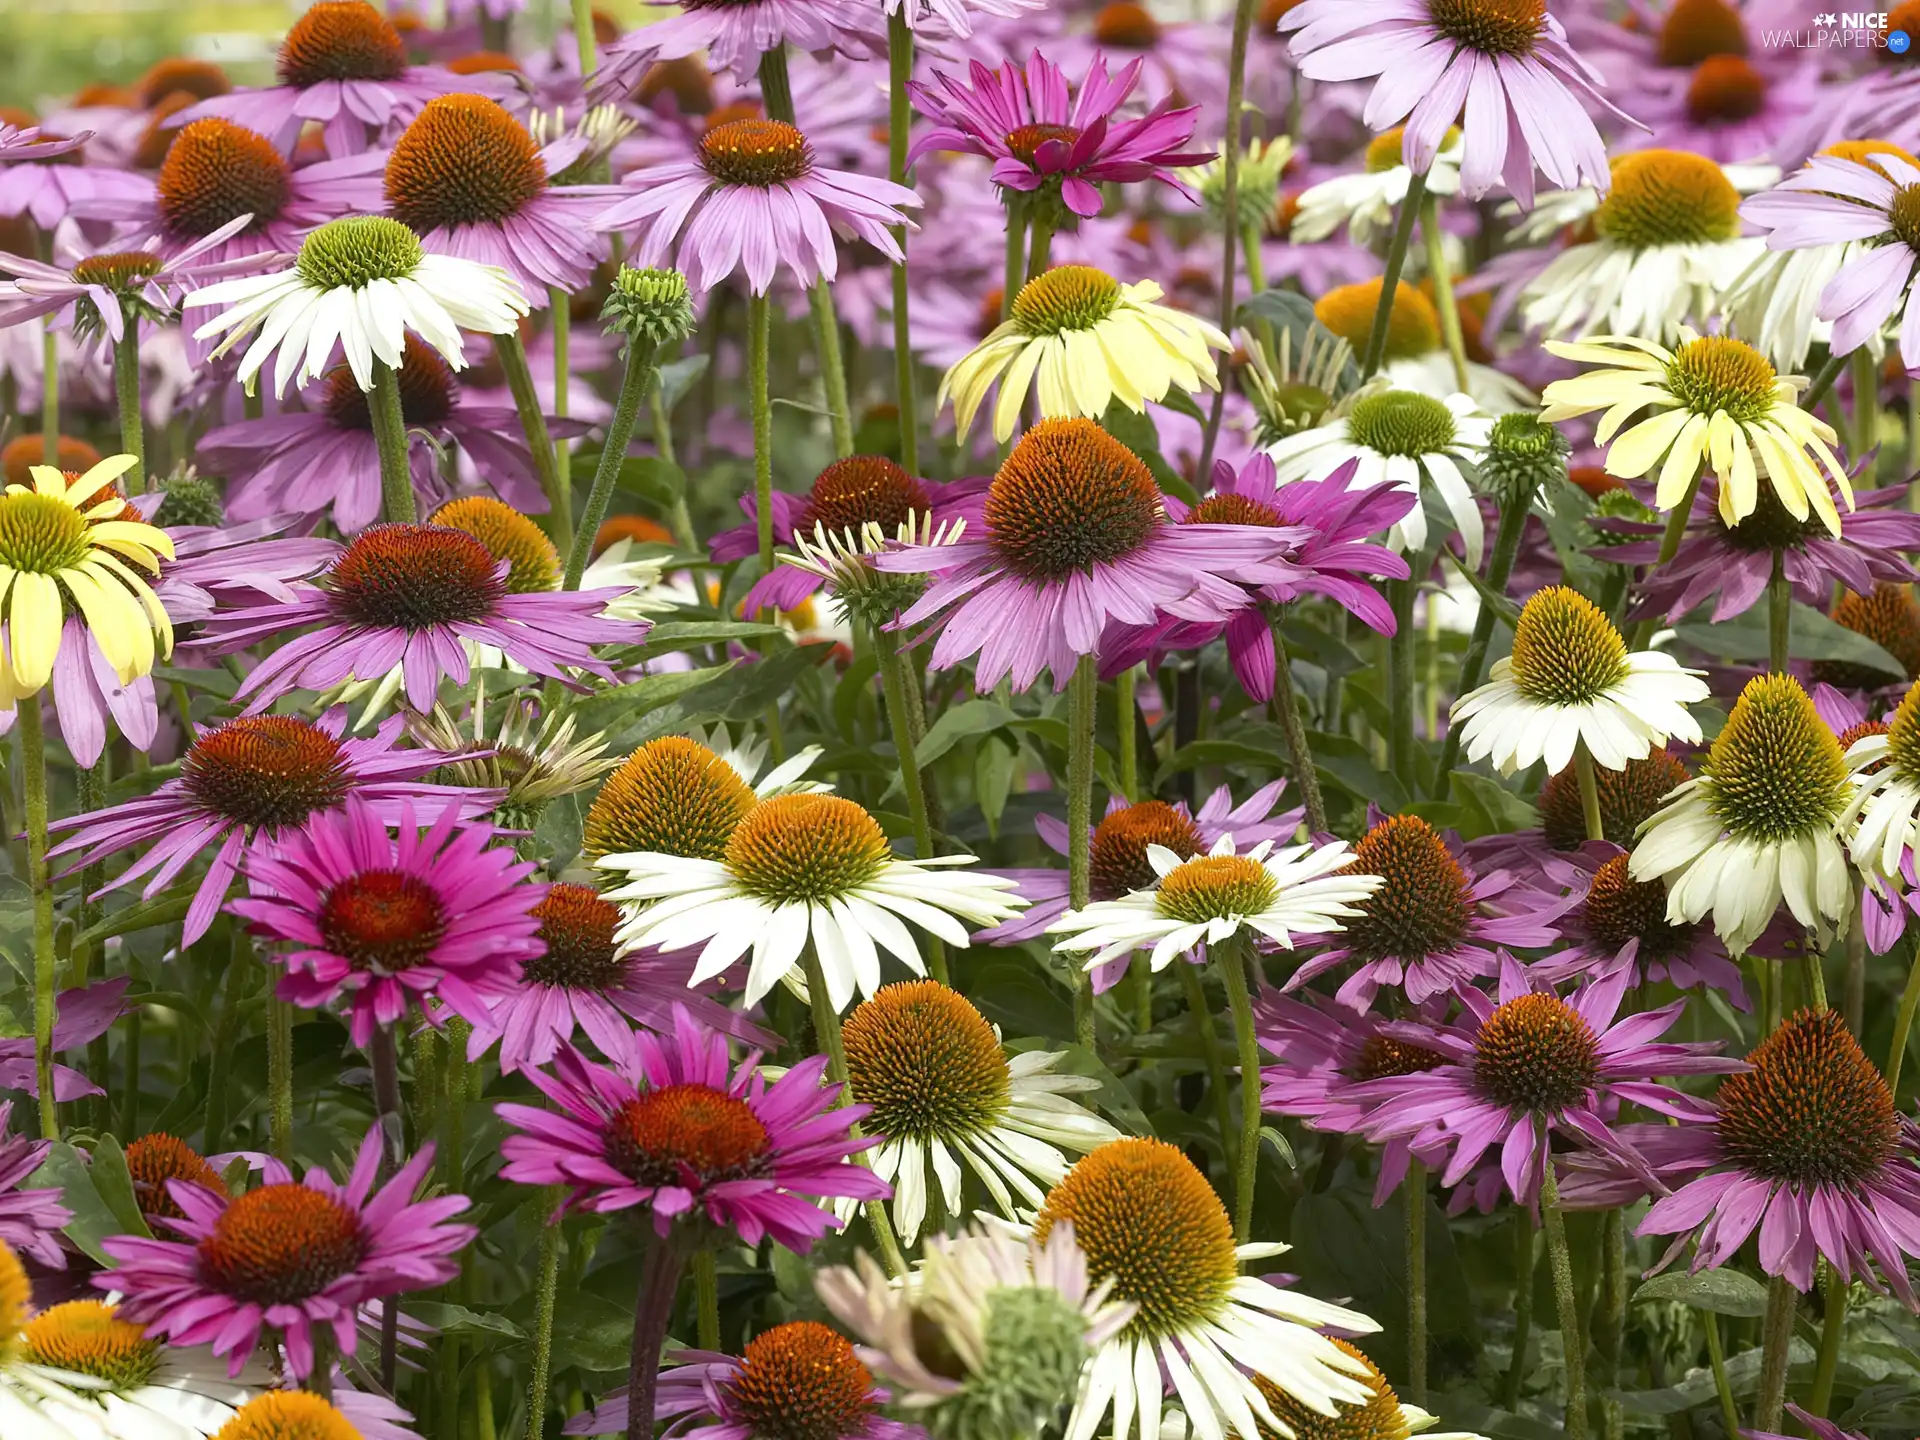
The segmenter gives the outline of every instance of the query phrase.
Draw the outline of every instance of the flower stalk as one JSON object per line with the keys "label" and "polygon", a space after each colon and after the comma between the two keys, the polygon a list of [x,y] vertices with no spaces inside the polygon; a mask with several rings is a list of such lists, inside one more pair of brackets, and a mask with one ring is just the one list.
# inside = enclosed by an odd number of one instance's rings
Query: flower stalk
{"label": "flower stalk", "polygon": [[494,336],[494,348],[505,375],[543,494],[547,497],[551,515],[551,536],[557,549],[564,553],[571,550],[574,532],[570,492],[562,488],[555,450],[519,332],[516,328]]}
{"label": "flower stalk", "polygon": [[141,378],[136,316],[128,314],[122,338],[113,344],[113,368],[121,453],[136,456],[136,464],[125,473],[124,482],[127,492],[135,494],[144,493],[147,487],[143,412],[141,402]]}
{"label": "flower stalk", "polygon": [[1754,1429],[1777,1433],[1781,1423],[1787,1384],[1794,1325],[1800,1294],[1785,1277],[1776,1275],[1770,1278],[1762,1332],[1763,1338],[1761,1364],[1753,1423]]}
{"label": "flower stalk", "polygon": [[774,563],[772,492],[772,433],[769,376],[770,311],[768,298],[764,294],[748,296],[748,362],[750,407],[754,446],[754,477],[757,523],[757,549],[760,575],[770,574]]}
{"label": "flower stalk", "polygon": [[1569,1440],[1587,1440],[1588,1424],[1584,1362],[1585,1338],[1581,1326],[1578,1300],[1545,1117],[1536,1117],[1539,1148],[1543,1156],[1543,1174],[1539,1205],[1541,1230],[1544,1237],[1555,1294],[1566,1372],[1566,1402],[1564,1432]]}
{"label": "flower stalk", "polygon": [[28,849],[28,879],[32,897],[34,952],[34,1037],[35,1073],[41,1137],[47,1141],[59,1139],[59,1122],[55,1097],[53,1037],[56,1017],[56,964],[52,886],[47,861],[49,816],[46,761],[40,698],[37,694],[23,697],[16,707]]}
{"label": "flower stalk", "polygon": [[1850,1297],[1850,1286],[1835,1267],[1828,1263],[1824,1268],[1823,1294],[1824,1314],[1813,1385],[1807,1408],[1811,1414],[1825,1419],[1831,1406],[1839,1355],[1845,1332],[1845,1323]]}
{"label": "flower stalk", "polygon": [[[1221,185],[1222,245],[1219,328],[1230,335],[1236,306],[1239,173],[1243,148],[1243,117],[1246,73],[1251,34],[1257,6],[1256,0],[1236,0],[1230,41],[1225,109],[1227,122],[1221,158]],[[1210,404],[1197,474],[1203,478],[1210,475],[1224,409],[1225,385],[1216,389]]]}
{"label": "flower stalk", "polygon": [[[870,628],[871,642],[879,662],[888,721],[895,747],[902,788],[905,795],[914,836],[916,857],[923,858],[936,854],[924,779],[917,760],[908,685],[917,683],[907,659],[900,651],[898,635],[883,625]],[[928,966],[931,977],[944,985],[950,983],[944,944],[938,937],[928,936]]]}
{"label": "flower stalk", "polygon": [[1223,982],[1234,1029],[1240,1073],[1241,1105],[1240,1139],[1237,1152],[1234,1213],[1236,1242],[1244,1245],[1250,1240],[1259,1161],[1261,1107],[1260,1055],[1248,983],[1246,941],[1236,937],[1213,948],[1213,961]]}
{"label": "flower stalk", "polygon": [[[1082,655],[1068,686],[1068,766],[1067,783],[1069,891],[1071,909],[1083,909],[1091,900],[1091,844],[1097,686],[1097,661],[1093,655]],[[1073,972],[1073,1004],[1076,1042],[1092,1050],[1095,1037],[1091,978],[1077,968]]]}
{"label": "flower stalk", "polygon": [[628,1386],[628,1421],[625,1440],[651,1440],[655,1432],[655,1402],[660,1358],[667,1334],[679,1281],[687,1260],[685,1243],[672,1231],[666,1236],[653,1235],[648,1239],[635,1306]]}
{"label": "flower stalk", "polygon": [[532,1373],[529,1381],[526,1440],[543,1440],[547,1418],[551,1368],[552,1344],[563,1233],[560,1219],[557,1213],[565,1194],[563,1187],[550,1185],[541,1192],[540,1205],[548,1214],[541,1232],[535,1287],[536,1299],[532,1339]]}
{"label": "flower stalk", "polygon": [[1775,549],[1772,556],[1772,572],[1768,583],[1769,671],[1775,674],[1786,674],[1790,642],[1792,590],[1784,571],[1784,550]]}
{"label": "flower stalk", "polygon": [[1309,833],[1326,833],[1328,825],[1324,799],[1293,682],[1290,660],[1282,632],[1282,609],[1270,606],[1269,621],[1274,649],[1275,667],[1274,691],[1269,706],[1281,725],[1287,744],[1295,781],[1300,787]]}
{"label": "flower stalk", "polygon": [[373,387],[367,398],[380,465],[383,519],[391,523],[414,522],[418,517],[411,479],[406,430],[397,372],[377,357],[373,362]]}
{"label": "flower stalk", "polygon": [[1379,371],[1384,358],[1393,304],[1410,245],[1415,222],[1419,217],[1426,193],[1427,174],[1423,171],[1411,175],[1386,255],[1382,287],[1362,364],[1362,381],[1369,379]]}
{"label": "flower stalk", "polygon": [[1427,272],[1432,281],[1434,300],[1446,346],[1452,362],[1456,386],[1464,394],[1470,389],[1463,330],[1443,242],[1444,233],[1440,223],[1437,197],[1428,192],[1421,202],[1420,217]]}
{"label": "flower stalk", "polygon": [[1405,1263],[1408,1300],[1408,1395],[1413,1404],[1424,1405],[1428,1383],[1429,1324],[1428,1315],[1426,1223],[1428,1177],[1425,1163],[1415,1159],[1410,1161],[1403,1187],[1405,1211]]}
{"label": "flower stalk", "polygon": [[623,380],[578,529],[568,554],[562,588],[578,591],[600,526],[605,520],[633,430],[640,403],[657,372],[654,363],[657,346],[637,339],[629,349]]}

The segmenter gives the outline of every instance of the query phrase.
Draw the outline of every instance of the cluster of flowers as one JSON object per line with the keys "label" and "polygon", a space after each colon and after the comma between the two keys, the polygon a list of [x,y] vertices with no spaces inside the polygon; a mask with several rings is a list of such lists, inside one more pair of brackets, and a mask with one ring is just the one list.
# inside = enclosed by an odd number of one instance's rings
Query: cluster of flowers
{"label": "cluster of flowers", "polygon": [[[7,1440],[458,1440],[501,1433],[751,1440],[1397,1440],[1685,1423],[1724,1435],[1910,1433],[1919,1381],[1920,1132],[1901,1084],[1920,988],[1920,61],[1895,44],[1786,43],[1807,17],[1768,0],[1241,0],[1181,19],[1131,0],[688,0],[630,30],[587,6],[313,0],[253,82],[188,58],[0,118],[0,713],[8,867],[0,1118],[0,1435]],[[1867,37],[1920,32],[1916,0]]]}

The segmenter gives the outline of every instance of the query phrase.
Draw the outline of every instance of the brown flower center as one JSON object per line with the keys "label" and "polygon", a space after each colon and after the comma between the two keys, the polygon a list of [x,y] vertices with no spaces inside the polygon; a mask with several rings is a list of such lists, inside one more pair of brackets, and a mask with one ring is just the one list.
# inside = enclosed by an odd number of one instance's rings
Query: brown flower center
{"label": "brown flower center", "polygon": [[1272,528],[1282,526],[1284,522],[1278,510],[1269,504],[1236,494],[1222,493],[1207,496],[1190,509],[1182,524],[1233,524]]}
{"label": "brown flower center", "polygon": [[1893,1098],[1878,1069],[1862,1050],[1838,1012],[1803,1010],[1784,1022],[1746,1057],[1751,1070],[1726,1077],[1719,1087],[1717,1135],[1725,1154],[1738,1166],[1764,1178],[1798,1186],[1854,1186],[1876,1177],[1895,1154],[1900,1129]]}
{"label": "brown flower center", "polygon": [[430,884],[410,874],[388,868],[360,871],[333,886],[324,898],[317,924],[326,949],[349,960],[356,969],[386,975],[401,973],[429,959],[445,932],[447,916],[439,895]]}
{"label": "brown flower center", "polygon": [[339,806],[353,783],[340,742],[309,722],[293,716],[263,715],[237,718],[198,735],[181,764],[182,787],[203,808],[252,828],[272,831],[300,826],[315,812]]}
{"label": "brown flower center", "polygon": [[1764,110],[1768,89],[1766,79],[1746,60],[1736,55],[1718,55],[1701,62],[1689,84],[1686,99],[1688,115],[1695,123],[1734,122],[1752,118]]}
{"label": "brown flower center", "polygon": [[235,1198],[222,1213],[211,1234],[198,1244],[201,1279],[217,1290],[249,1303],[265,1306],[297,1303],[314,1297],[355,1268],[366,1255],[369,1241],[355,1212],[337,1200],[303,1184],[269,1184]]}
{"label": "brown flower center", "polygon": [[1749,47],[1744,25],[1737,9],[1726,0],[1675,0],[1660,28],[1657,43],[1659,62],[1665,66],[1677,68],[1693,67],[1717,56],[1745,56]]}
{"label": "brown flower center", "polygon": [[531,913],[539,922],[538,937],[545,946],[545,953],[523,964],[523,977],[526,983],[593,991],[608,990],[622,978],[626,965],[618,955],[615,934],[621,918],[621,910],[589,886],[561,882],[552,886]]}
{"label": "brown flower center", "polygon": [[158,212],[169,233],[190,238],[208,234],[241,215],[252,214],[249,233],[256,232],[279,216],[291,198],[291,174],[286,161],[267,138],[218,117],[209,117],[189,123],[175,134],[155,181]]}
{"label": "brown flower center", "polygon": [[1425,1073],[1448,1063],[1447,1057],[1437,1052],[1375,1033],[1364,1042],[1354,1062],[1347,1071],[1350,1078],[1360,1081]]}
{"label": "brown flower center", "polygon": [[[396,375],[401,398],[402,415],[407,426],[432,429],[442,425],[453,411],[456,382],[451,369],[432,347],[411,332],[405,337],[402,364]],[[321,406],[336,427],[371,433],[372,425],[368,397],[344,362],[328,371],[322,382]]]}
{"label": "brown flower center", "polygon": [[866,522],[877,523],[889,540],[903,523],[930,510],[931,502],[924,486],[890,458],[858,455],[836,461],[818,474],[795,530],[810,541],[819,525],[832,534],[852,533],[857,538]]}
{"label": "brown flower center", "polygon": [[474,94],[449,94],[431,99],[396,142],[386,165],[384,188],[392,215],[419,234],[471,224],[499,223],[510,218],[547,189],[547,169],[528,131],[494,100]]}
{"label": "brown flower center", "polygon": [[1094,21],[1094,37],[1103,46],[1125,50],[1150,50],[1160,37],[1161,26],[1149,10],[1134,0],[1115,0],[1099,10]]}
{"label": "brown flower center", "polygon": [[280,49],[277,68],[280,81],[287,86],[308,87],[332,80],[394,80],[407,68],[407,51],[402,37],[389,19],[365,0],[318,0],[290,29]]}
{"label": "brown flower center", "polygon": [[987,535],[1006,567],[1027,580],[1057,581],[1129,555],[1148,541],[1162,521],[1159,490],[1149,469],[1135,454],[1089,419],[1043,420],[1027,431],[999,470],[988,491],[984,516]]}
{"label": "brown flower center", "polygon": [[1597,1040],[1587,1021],[1557,996],[1537,992],[1519,997],[1495,1009],[1476,1036],[1475,1079],[1480,1090],[1498,1104],[1544,1112],[1558,1111],[1578,1102],[1597,1081],[1599,1064]]}
{"label": "brown flower center", "polygon": [[328,573],[335,614],[350,624],[387,628],[423,629],[438,625],[475,621],[491,614],[506,589],[495,559],[482,542],[460,531],[430,525],[404,523],[373,526],[360,534]]}
{"label": "brown flower center", "polygon": [[1436,29],[1462,47],[1489,55],[1523,57],[1531,54],[1546,25],[1546,0],[1428,0],[1429,18]]}
{"label": "brown flower center", "polygon": [[[1604,839],[1624,849],[1630,848],[1639,825],[1657,811],[1666,796],[1690,777],[1685,766],[1664,749],[1656,748],[1644,760],[1630,761],[1624,771],[1596,769]],[[1551,848],[1563,852],[1577,849],[1587,838],[1576,772],[1570,767],[1552,776],[1542,788],[1539,805],[1544,837]]]}
{"label": "brown flower center", "polygon": [[1095,828],[1091,841],[1091,896],[1097,900],[1110,900],[1152,886],[1156,875],[1146,855],[1149,845],[1162,845],[1184,861],[1200,853],[1204,845],[1193,820],[1164,802],[1150,799],[1107,814]]}
{"label": "brown flower center", "polygon": [[1392,958],[1409,962],[1456,949],[1466,937],[1471,913],[1469,879],[1432,826],[1418,816],[1404,815],[1387,818],[1371,829],[1355,848],[1351,872],[1384,876],[1384,884],[1362,904],[1363,913],[1346,920],[1347,942],[1356,955],[1368,961]]}
{"label": "brown flower center", "polygon": [[[1880,583],[1867,596],[1847,591],[1831,610],[1833,620],[1878,644],[1904,669],[1907,679],[1920,678],[1920,608],[1907,585]],[[1814,677],[1841,688],[1873,689],[1890,682],[1884,671],[1839,661],[1815,661]]]}
{"label": "brown flower center", "polygon": [[1030,167],[1036,166],[1037,151],[1046,143],[1057,141],[1071,147],[1079,138],[1081,131],[1074,126],[1047,124],[1031,124],[1016,128],[1005,136],[1005,144],[1012,155]]}
{"label": "brown flower center", "polygon": [[1662,880],[1636,882],[1628,875],[1628,855],[1611,856],[1596,872],[1582,910],[1589,933],[1598,946],[1615,952],[1632,940],[1640,941],[1638,957],[1642,964],[1670,959],[1685,952],[1691,944],[1697,927],[1671,924],[1667,919],[1667,891]]}
{"label": "brown flower center", "polygon": [[745,1101],[708,1086],[688,1083],[651,1090],[622,1105],[607,1122],[606,1159],[617,1169],[643,1185],[709,1185],[759,1174],[770,1144],[767,1130]]}
{"label": "brown flower center", "polygon": [[497,560],[508,560],[507,592],[513,594],[541,593],[559,590],[563,569],[556,547],[532,520],[493,496],[465,496],[444,504],[430,518],[430,523],[459,530],[479,540]]}
{"label": "brown flower center", "polygon": [[732,1378],[721,1383],[729,1400],[729,1411],[755,1440],[841,1440],[866,1433],[876,1411],[872,1377],[847,1340],[823,1324],[795,1320],[766,1331],[747,1344]]}
{"label": "brown flower center", "polygon": [[724,184],[767,188],[804,177],[814,168],[811,148],[804,135],[792,125],[774,120],[753,118],[729,121],[709,128],[698,144],[699,161],[712,177]]}
{"label": "brown flower center", "polygon": [[167,1182],[177,1179],[197,1185],[224,1199],[228,1193],[223,1179],[200,1154],[178,1138],[163,1132],[156,1132],[137,1139],[125,1148],[125,1160],[133,1184],[135,1201],[143,1215],[149,1218],[185,1219],[184,1213],[170,1195]]}

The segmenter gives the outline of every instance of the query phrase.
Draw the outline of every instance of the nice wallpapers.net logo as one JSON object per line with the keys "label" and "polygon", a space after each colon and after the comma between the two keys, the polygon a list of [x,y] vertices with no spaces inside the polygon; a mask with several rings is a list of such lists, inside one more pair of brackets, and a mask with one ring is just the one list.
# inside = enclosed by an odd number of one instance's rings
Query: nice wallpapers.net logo
{"label": "nice wallpapers.net logo", "polygon": [[1888,11],[1839,11],[1816,13],[1806,27],[1795,30],[1776,29],[1762,32],[1762,46],[1772,49],[1885,49],[1896,55],[1905,55],[1911,48],[1915,38],[1903,29],[1888,29]]}

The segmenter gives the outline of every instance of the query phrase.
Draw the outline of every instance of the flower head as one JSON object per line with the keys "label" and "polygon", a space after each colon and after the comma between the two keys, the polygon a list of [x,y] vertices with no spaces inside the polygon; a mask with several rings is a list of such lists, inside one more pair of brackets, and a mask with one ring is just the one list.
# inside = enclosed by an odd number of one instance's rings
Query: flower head
{"label": "flower head", "polygon": [[637,340],[660,346],[684,339],[695,330],[696,321],[686,277],[675,270],[650,269],[624,265],[618,270],[603,306],[601,318],[608,331],[620,333],[628,345]]}
{"label": "flower head", "polygon": [[1901,701],[1883,732],[1859,737],[1845,753],[1855,791],[1837,822],[1847,838],[1850,855],[1870,882],[1899,882],[1912,843],[1920,826],[1920,698],[1920,683],[1913,685]]}
{"label": "flower head", "polygon": [[10,1133],[11,1101],[0,1102],[0,1244],[50,1269],[64,1269],[65,1259],[58,1234],[75,1218],[63,1201],[60,1188],[21,1188],[39,1170],[51,1149],[51,1142],[29,1140]]}
{"label": "flower head", "polygon": [[206,1159],[180,1139],[164,1132],[153,1132],[134,1141],[125,1147],[125,1157],[136,1203],[149,1222],[185,1219],[185,1213],[172,1198],[170,1184],[175,1180],[201,1187],[219,1198],[229,1194],[227,1185]]}

